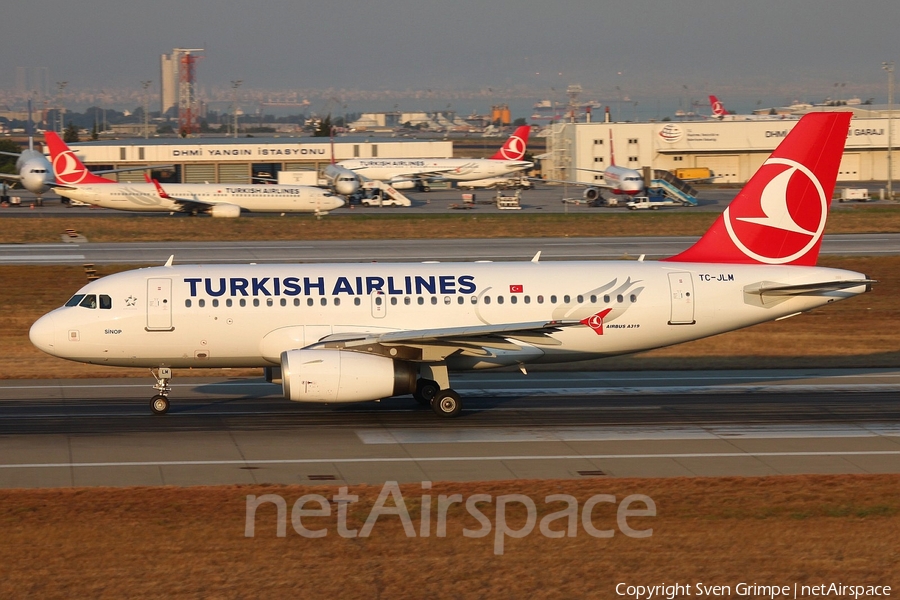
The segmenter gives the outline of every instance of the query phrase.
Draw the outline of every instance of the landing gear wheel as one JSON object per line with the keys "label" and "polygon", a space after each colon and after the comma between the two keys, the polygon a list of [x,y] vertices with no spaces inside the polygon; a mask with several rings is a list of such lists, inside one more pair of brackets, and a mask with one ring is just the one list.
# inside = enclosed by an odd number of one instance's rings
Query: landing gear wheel
{"label": "landing gear wheel", "polygon": [[431,403],[432,409],[437,415],[448,418],[457,416],[460,412],[462,407],[460,396],[452,390],[446,389],[439,392],[434,398]]}
{"label": "landing gear wheel", "polygon": [[166,413],[169,409],[170,403],[167,397],[163,395],[155,395],[151,400],[150,404],[152,412],[157,415],[162,415]]}
{"label": "landing gear wheel", "polygon": [[413,395],[418,404],[425,406],[430,405],[432,401],[441,389],[435,381],[426,379],[419,379],[416,385],[416,389]]}

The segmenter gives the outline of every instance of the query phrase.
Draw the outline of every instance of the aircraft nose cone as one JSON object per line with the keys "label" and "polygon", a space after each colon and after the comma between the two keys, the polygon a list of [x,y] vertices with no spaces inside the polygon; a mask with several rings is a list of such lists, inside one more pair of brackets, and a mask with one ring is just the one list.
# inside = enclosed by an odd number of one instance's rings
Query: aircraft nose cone
{"label": "aircraft nose cone", "polygon": [[35,322],[30,329],[29,334],[30,340],[35,347],[49,354],[53,355],[57,355],[56,342],[56,335],[55,316],[51,313],[42,317]]}

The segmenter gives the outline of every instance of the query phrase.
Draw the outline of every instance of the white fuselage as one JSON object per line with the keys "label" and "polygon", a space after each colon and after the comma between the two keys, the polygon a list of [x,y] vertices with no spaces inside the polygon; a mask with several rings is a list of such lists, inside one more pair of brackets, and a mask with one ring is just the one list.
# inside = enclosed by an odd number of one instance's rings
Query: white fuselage
{"label": "white fuselage", "polygon": [[635,352],[709,336],[790,315],[867,291],[863,285],[823,294],[763,298],[751,290],[762,283],[783,285],[864,279],[863,274],[819,267],[615,261],[583,262],[221,265],[154,267],[109,276],[85,285],[67,306],[52,311],[32,325],[31,342],[49,354],[76,361],[107,365],[155,367],[265,367],[278,365],[281,353],[311,345],[328,335],[370,333],[565,320],[581,320],[610,308],[603,318],[602,335],[580,324],[546,334],[503,335],[504,344],[471,342],[445,361],[451,369],[478,369],[537,362],[560,362]]}
{"label": "white fuselage", "polygon": [[452,158],[446,159],[431,158],[427,159],[374,159],[354,159],[341,161],[337,165],[351,170],[361,176],[371,180],[390,181],[397,179],[425,177],[461,181],[476,180],[507,175],[530,168],[534,163],[527,161]]}
{"label": "white fuselage", "polygon": [[140,212],[175,212],[185,210],[184,203],[178,200],[185,200],[204,205],[233,205],[249,212],[296,212],[307,213],[327,211],[343,206],[344,201],[327,190],[311,186],[281,185],[203,184],[164,184],[164,191],[170,198],[163,197],[152,183],[114,183],[110,182],[56,188],[58,193],[71,199],[106,208]]}
{"label": "white fuselage", "polygon": [[644,180],[640,173],[636,170],[615,165],[611,165],[603,171],[604,181],[614,194],[635,195],[641,193],[644,189]]}

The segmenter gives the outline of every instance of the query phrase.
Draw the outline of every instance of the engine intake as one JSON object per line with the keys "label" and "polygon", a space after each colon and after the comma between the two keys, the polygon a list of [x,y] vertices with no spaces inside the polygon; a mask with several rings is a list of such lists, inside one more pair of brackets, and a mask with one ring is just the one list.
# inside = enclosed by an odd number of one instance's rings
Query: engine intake
{"label": "engine intake", "polygon": [[281,364],[283,392],[286,399],[299,402],[353,402],[368,401],[411,393],[415,390],[418,370],[415,364],[382,356],[343,350],[292,350],[281,353]]}

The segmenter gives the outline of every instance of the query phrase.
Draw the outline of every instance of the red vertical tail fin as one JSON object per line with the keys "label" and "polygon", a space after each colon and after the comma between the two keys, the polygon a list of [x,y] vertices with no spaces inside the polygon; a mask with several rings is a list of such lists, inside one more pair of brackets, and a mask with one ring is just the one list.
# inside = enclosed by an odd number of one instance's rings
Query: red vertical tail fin
{"label": "red vertical tail fin", "polygon": [[714,95],[709,95],[709,100],[713,116],[718,117],[724,117],[727,113],[721,101]]}
{"label": "red vertical tail fin", "polygon": [[57,183],[65,185],[91,184],[98,183],[115,183],[111,180],[98,176],[91,173],[75,154],[55,132],[47,131],[45,135],[45,140],[49,150],[55,178]]}
{"label": "red vertical tail fin", "polygon": [[531,127],[526,125],[517,128],[510,138],[504,143],[500,150],[489,158],[493,160],[513,160],[517,161],[522,160],[525,154]]}
{"label": "red vertical tail fin", "polygon": [[614,166],[616,165],[615,160],[613,137],[612,130],[609,131],[610,141],[610,166]]}
{"label": "red vertical tail fin", "polygon": [[815,265],[852,115],[848,112],[811,113],[801,118],[775,150],[698,242],[684,252],[665,260],[681,262],[718,263]]}

